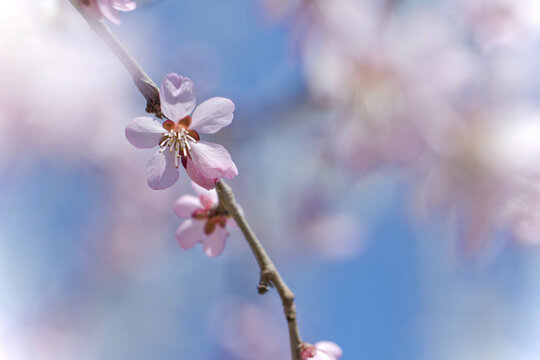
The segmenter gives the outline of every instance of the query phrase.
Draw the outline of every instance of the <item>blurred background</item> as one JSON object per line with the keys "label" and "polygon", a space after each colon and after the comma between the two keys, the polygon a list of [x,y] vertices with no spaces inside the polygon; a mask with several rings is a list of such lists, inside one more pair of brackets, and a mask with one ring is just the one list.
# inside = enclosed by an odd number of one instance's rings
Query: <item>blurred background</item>
{"label": "blurred background", "polygon": [[[540,79],[540,4],[535,0],[256,0],[139,0],[137,10],[121,14],[122,25],[111,27],[157,84],[170,71],[192,78],[199,103],[215,95],[230,98],[237,104],[233,125],[203,139],[223,144],[230,152],[240,172],[230,183],[252,226],[296,295],[303,341],[330,340],[342,346],[345,359],[531,360],[540,358],[540,252]],[[151,191],[143,171],[154,150],[135,150],[123,136],[128,121],[144,114],[145,103],[124,68],[66,0],[23,0],[0,2],[0,330],[0,359],[81,360],[151,359],[248,360],[288,359],[287,329],[277,293],[257,296],[258,268],[240,232],[233,230],[221,257],[208,259],[199,247],[183,252],[173,237],[181,221],[171,209],[178,196],[192,192],[186,174],[168,191]]]}

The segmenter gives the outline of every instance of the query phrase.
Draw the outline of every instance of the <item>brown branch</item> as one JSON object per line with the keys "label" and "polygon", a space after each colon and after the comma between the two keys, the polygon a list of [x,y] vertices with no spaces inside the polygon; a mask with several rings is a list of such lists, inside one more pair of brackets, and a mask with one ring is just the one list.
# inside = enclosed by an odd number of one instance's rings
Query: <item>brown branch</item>
{"label": "brown branch", "polygon": [[[219,206],[235,219],[246,239],[258,263],[260,270],[260,280],[257,288],[260,295],[267,292],[270,286],[275,287],[282,301],[284,311],[288,325],[292,360],[300,360],[299,351],[302,343],[298,329],[295,303],[293,293],[286,284],[272,261],[240,211],[231,188],[221,179],[216,185],[219,198]],[[160,119],[163,115],[160,108],[159,89],[104,22],[93,18],[86,13],[77,0],[69,0],[86,20],[91,28],[103,39],[129,72],[138,89],[147,101],[146,112],[153,113]]]}
{"label": "brown branch", "polygon": [[160,105],[159,90],[157,86],[122,44],[118,38],[114,35],[110,29],[102,20],[98,20],[87,14],[80,4],[78,0],[70,0],[75,9],[83,16],[92,30],[105,42],[128,71],[132,77],[133,81],[141,93],[145,98],[147,102],[146,112],[155,114],[157,117],[162,118],[162,114]]}
{"label": "brown branch", "polygon": [[260,280],[257,287],[260,294],[267,293],[269,285],[275,287],[282,301],[284,312],[288,323],[292,360],[299,360],[299,352],[302,342],[300,336],[297,322],[296,309],[293,293],[280,275],[276,267],[266,252],[264,248],[252,230],[247,221],[239,209],[232,190],[222,179],[216,183],[216,188],[219,198],[219,206],[224,208],[234,219],[240,228],[257,260],[260,270]]}

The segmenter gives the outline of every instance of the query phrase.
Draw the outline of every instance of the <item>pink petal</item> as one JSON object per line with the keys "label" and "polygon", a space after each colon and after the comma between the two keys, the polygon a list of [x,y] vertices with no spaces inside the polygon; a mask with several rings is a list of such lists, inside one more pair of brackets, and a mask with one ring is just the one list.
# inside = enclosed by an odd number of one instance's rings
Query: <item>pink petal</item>
{"label": "pink petal", "polygon": [[146,173],[148,185],[155,190],[160,190],[165,189],[173,185],[177,180],[179,176],[178,168],[176,168],[174,159],[175,155],[171,152],[165,150],[163,153],[157,152],[149,161],[146,169]]}
{"label": "pink petal", "polygon": [[131,11],[135,9],[136,7],[136,3],[130,0],[112,0],[112,5],[116,10],[125,11]]}
{"label": "pink petal", "polygon": [[215,204],[213,200],[213,199],[208,196],[204,195],[201,195],[199,198],[201,203],[206,210],[211,209],[214,205]]}
{"label": "pink petal", "polygon": [[212,202],[212,206],[218,203],[218,197],[216,189],[208,190],[198,185],[194,182],[190,183],[196,194],[200,197],[204,196],[205,197],[209,198]]}
{"label": "pink petal", "polygon": [[234,116],[233,113],[235,109],[234,103],[229,99],[218,97],[214,97],[204,102],[197,107],[193,113],[192,118],[191,129],[198,131],[198,132],[211,134],[215,133],[232,122]]}
{"label": "pink petal", "polygon": [[325,353],[325,352],[318,350],[317,350],[316,354],[314,357],[310,358],[307,359],[312,360],[337,360],[337,359],[328,354]]}
{"label": "pink petal", "polygon": [[204,234],[204,229],[205,221],[190,219],[184,221],[177,230],[175,234],[175,237],[182,249],[187,250],[193,247],[198,242],[202,241]]}
{"label": "pink petal", "polygon": [[177,215],[182,218],[190,218],[195,211],[203,208],[200,201],[197,197],[190,195],[183,195],[178,199],[174,205],[174,210]]}
{"label": "pink petal", "polygon": [[232,217],[227,219],[227,223],[226,224],[229,228],[234,229],[238,228],[238,225],[235,220]]}
{"label": "pink petal", "polygon": [[160,98],[162,111],[168,119],[176,122],[191,114],[195,106],[194,85],[190,79],[174,73],[170,73],[162,80]]}
{"label": "pink petal", "polygon": [[79,0],[79,4],[84,8],[87,13],[96,19],[100,20],[102,18],[102,14],[97,5],[96,0],[90,0],[88,4],[89,5],[84,5],[81,0]]}
{"label": "pink petal", "polygon": [[[196,183],[207,189],[212,189],[217,181],[223,177],[232,178],[238,174],[237,169],[228,152],[222,145],[202,141],[192,144],[192,149],[190,153],[191,157],[192,163],[197,169],[200,174],[197,178],[199,181],[201,176],[207,180],[202,183],[198,182],[195,178],[191,177]],[[211,187],[207,185],[211,183]]]}
{"label": "pink petal", "polygon": [[221,254],[224,248],[226,241],[225,241],[229,233],[223,228],[218,225],[210,235],[205,235],[203,238],[203,250],[207,256],[211,257],[215,257]]}
{"label": "pink petal", "polygon": [[200,171],[189,157],[187,157],[186,171],[188,175],[192,180],[195,183],[206,189],[213,189],[215,185],[214,179],[205,177]]}
{"label": "pink petal", "polygon": [[127,140],[133,145],[138,148],[151,148],[158,145],[163,135],[166,131],[163,127],[161,123],[149,117],[138,117],[133,120],[126,126],[125,133]]}
{"label": "pink petal", "polygon": [[97,2],[98,7],[103,16],[115,24],[120,24],[120,21],[117,10],[113,8],[113,6],[111,0],[96,0]]}
{"label": "pink petal", "polygon": [[326,341],[320,341],[315,344],[315,347],[319,350],[320,350],[329,355],[332,357],[332,360],[336,360],[340,358],[341,357],[343,353],[341,348],[336,344],[332,342]]}

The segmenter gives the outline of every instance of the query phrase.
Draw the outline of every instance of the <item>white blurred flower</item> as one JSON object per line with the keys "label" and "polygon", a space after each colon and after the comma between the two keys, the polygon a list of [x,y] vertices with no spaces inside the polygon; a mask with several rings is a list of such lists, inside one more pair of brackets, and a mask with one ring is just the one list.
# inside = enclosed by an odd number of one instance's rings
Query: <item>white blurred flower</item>
{"label": "white blurred flower", "polygon": [[483,248],[485,241],[497,230],[511,230],[518,239],[531,242],[531,238],[540,239],[540,232],[534,233],[533,230],[539,230],[536,208],[540,199],[540,192],[537,185],[538,173],[536,165],[540,159],[540,143],[536,140],[540,135],[540,111],[536,109],[527,109],[520,106],[516,108],[499,110],[461,123],[455,122],[452,127],[446,129],[446,140],[451,146],[441,147],[427,163],[428,177],[422,171],[420,177],[424,179],[420,184],[423,205],[430,209],[455,216],[463,235],[465,251],[475,252]]}

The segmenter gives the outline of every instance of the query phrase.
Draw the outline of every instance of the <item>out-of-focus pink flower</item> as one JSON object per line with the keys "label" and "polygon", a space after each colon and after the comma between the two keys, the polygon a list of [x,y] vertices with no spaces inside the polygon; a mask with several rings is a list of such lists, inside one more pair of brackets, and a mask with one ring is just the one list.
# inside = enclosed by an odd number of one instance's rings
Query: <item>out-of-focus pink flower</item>
{"label": "out-of-focus pink flower", "polygon": [[79,2],[83,7],[89,14],[97,19],[101,19],[103,16],[112,22],[116,24],[120,24],[120,21],[118,11],[133,11],[136,7],[136,3],[130,0],[79,0]]}
{"label": "out-of-focus pink flower", "polygon": [[231,179],[238,174],[237,168],[226,149],[221,145],[199,140],[199,132],[210,134],[215,133],[232,122],[235,105],[230,99],[215,97],[205,101],[194,110],[195,106],[194,86],[191,80],[175,73],[171,73],[164,78],[161,85],[160,99],[162,112],[168,120],[162,123],[150,117],[139,117],[131,121],[126,128],[126,136],[129,142],[138,148],[151,148],[157,145],[161,148],[149,162],[146,169],[148,185],[154,190],[165,189],[173,185],[179,177],[178,168],[181,163],[193,181],[204,188],[209,190],[214,188],[216,182],[223,177]]}
{"label": "out-of-focus pink flower", "polygon": [[281,310],[265,298],[256,303],[248,302],[244,299],[233,296],[222,296],[207,312],[207,326],[209,331],[213,336],[215,340],[229,356],[222,356],[221,358],[244,360],[290,359],[286,327],[281,320]]}
{"label": "out-of-focus pink flower", "polygon": [[437,148],[433,147],[436,158],[426,160],[427,171],[421,171],[417,180],[420,185],[419,202],[426,213],[442,213],[454,218],[462,235],[464,253],[473,255],[484,249],[488,238],[497,230],[511,231],[516,240],[525,243],[537,243],[540,236],[538,205],[540,201],[540,192],[537,185],[539,177],[536,167],[540,158],[540,145],[537,140],[540,133],[540,110],[533,108],[526,108],[521,104],[515,108],[495,108],[489,113],[479,114],[460,123],[456,120],[444,130],[446,137],[438,136]]}
{"label": "out-of-focus pink flower", "polygon": [[223,250],[225,245],[225,241],[229,234],[226,229],[226,225],[232,228],[238,227],[235,221],[227,215],[221,212],[218,208],[218,197],[215,189],[209,191],[202,188],[196,184],[192,183],[194,189],[198,196],[186,195],[181,196],[174,205],[174,210],[179,217],[188,219],[182,223],[175,233],[175,236],[180,246],[185,250],[189,249],[199,242],[203,242],[203,250],[207,256],[214,257],[220,255]]}
{"label": "out-of-focus pink flower", "polygon": [[301,358],[304,360],[310,359],[315,360],[338,360],[342,355],[342,349],[336,344],[332,342],[324,341],[319,341],[315,345],[307,344],[303,344],[301,351]]}
{"label": "out-of-focus pink flower", "polygon": [[497,47],[514,47],[525,43],[533,39],[537,38],[540,21],[539,11],[540,7],[537,1],[531,0],[460,0],[455,2],[461,18],[464,19],[468,29],[483,50],[491,50]]}

